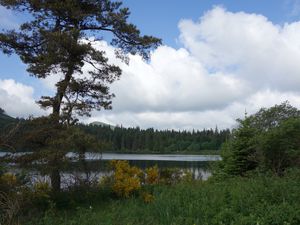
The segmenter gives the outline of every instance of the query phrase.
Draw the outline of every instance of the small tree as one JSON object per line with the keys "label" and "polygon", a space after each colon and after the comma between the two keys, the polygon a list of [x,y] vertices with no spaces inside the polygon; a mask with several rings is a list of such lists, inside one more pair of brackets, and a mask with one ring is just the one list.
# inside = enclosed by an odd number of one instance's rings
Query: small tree
{"label": "small tree", "polygon": [[[90,116],[91,110],[111,109],[111,101],[114,96],[109,90],[109,85],[121,76],[121,69],[117,66],[109,63],[104,50],[94,49],[93,44],[94,40],[101,40],[104,33],[110,33],[112,37],[111,44],[116,47],[116,56],[128,63],[127,53],[140,54],[144,59],[148,59],[150,50],[160,44],[161,40],[151,36],[141,36],[137,27],[127,21],[130,13],[128,8],[122,8],[122,3],[117,1],[101,0],[80,1],[76,0],[55,0],[51,1],[31,0],[0,0],[0,4],[6,8],[30,14],[32,20],[22,24],[19,30],[10,30],[0,34],[0,48],[4,53],[9,55],[14,53],[20,56],[21,60],[26,64],[29,74],[41,79],[56,74],[60,74],[60,79],[56,84],[56,90],[54,96],[43,96],[38,102],[42,108],[50,108],[52,112],[50,118],[56,123],[69,127],[75,124],[78,120],[77,116]],[[51,176],[52,182],[59,181],[58,174],[56,169]],[[91,65],[85,74],[82,68],[85,64]],[[51,150],[58,150],[62,148],[57,146]],[[58,189],[61,184],[57,184],[53,186]],[[55,158],[52,165],[59,160]],[[52,126],[52,122],[48,122],[50,127]]]}

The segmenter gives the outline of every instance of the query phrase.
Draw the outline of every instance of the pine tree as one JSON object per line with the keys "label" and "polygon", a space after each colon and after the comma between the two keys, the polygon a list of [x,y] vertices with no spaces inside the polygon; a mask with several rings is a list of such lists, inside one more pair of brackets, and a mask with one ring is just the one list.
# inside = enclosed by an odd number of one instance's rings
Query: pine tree
{"label": "pine tree", "polygon": [[[93,47],[95,40],[101,40],[104,33],[112,33],[111,45],[116,46],[116,56],[127,62],[128,60],[127,53],[140,54],[144,59],[148,59],[150,50],[160,44],[161,40],[151,36],[141,36],[137,27],[127,21],[130,14],[129,9],[122,7],[122,2],[106,0],[92,0],[88,1],[78,0],[53,0],[49,1],[33,0],[0,0],[0,5],[10,9],[29,14],[31,20],[22,24],[18,30],[10,30],[0,33],[0,49],[6,54],[17,54],[27,66],[27,70],[30,75],[42,79],[56,74],[60,74],[60,79],[56,84],[56,90],[54,96],[42,96],[38,104],[45,109],[50,108],[52,112],[50,118],[46,120],[52,126],[53,122],[60,125],[60,130],[67,129],[78,121],[78,116],[89,116],[92,110],[111,109],[111,103],[114,96],[109,90],[109,85],[121,76],[121,69],[117,66],[109,63],[104,50],[100,50]],[[59,172],[55,168],[55,173],[52,177],[52,186],[57,189],[60,187]],[[90,65],[86,74],[82,69],[84,65]]]}

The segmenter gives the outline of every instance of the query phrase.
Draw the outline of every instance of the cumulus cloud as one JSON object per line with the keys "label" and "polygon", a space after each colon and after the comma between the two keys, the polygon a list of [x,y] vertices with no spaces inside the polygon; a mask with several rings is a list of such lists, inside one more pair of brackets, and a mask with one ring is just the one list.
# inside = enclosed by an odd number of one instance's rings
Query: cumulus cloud
{"label": "cumulus cloud", "polygon": [[180,38],[185,47],[207,67],[221,72],[228,71],[234,73],[237,79],[243,79],[256,88],[272,88],[284,91],[298,91],[300,83],[299,75],[300,67],[298,60],[300,56],[300,44],[299,40],[300,36],[300,22],[295,22],[281,26],[272,23],[265,16],[254,14],[248,14],[243,12],[231,13],[220,7],[217,7],[208,12],[196,22],[189,20],[182,20],[179,24],[179,28],[181,32]]}
{"label": "cumulus cloud", "polygon": [[[132,56],[129,66],[121,65],[123,72],[122,78],[111,86],[117,97],[113,102],[114,110],[109,113],[95,113],[93,119],[103,119],[116,124],[122,123],[128,125],[156,126],[162,128],[198,128],[219,126],[224,127],[230,127],[234,125],[235,118],[242,117],[245,111],[252,114],[261,107],[267,107],[288,100],[295,106],[300,107],[300,96],[299,92],[300,78],[300,65],[298,61],[300,57],[300,22],[287,23],[283,25],[274,24],[262,15],[241,12],[233,13],[221,7],[216,7],[205,13],[198,21],[184,20],[179,21],[180,39],[185,48],[177,49],[166,46],[161,46],[152,53],[150,63],[146,63],[137,56]],[[104,47],[98,44],[98,48]]]}
{"label": "cumulus cloud", "polygon": [[44,113],[37,105],[33,97],[33,92],[34,92],[33,88],[17,82],[11,79],[7,79],[3,80],[0,79],[0,107],[4,109],[8,115],[14,116],[17,117],[26,117],[30,115],[37,115],[35,116],[41,115]]}
{"label": "cumulus cloud", "polygon": [[[245,110],[249,113],[253,113],[262,107],[268,107],[289,100],[295,107],[300,107],[300,65],[298,61],[300,57],[300,22],[297,21],[281,25],[275,24],[262,15],[241,12],[233,13],[221,7],[216,7],[207,12],[196,21],[183,19],[179,22],[180,38],[183,47],[178,49],[167,46],[162,46],[153,51],[149,62],[145,62],[138,56],[130,56],[130,62],[128,66],[114,57],[114,48],[103,41],[99,42],[93,42],[93,47],[106,51],[110,62],[120,66],[123,72],[121,78],[110,86],[116,97],[113,101],[113,111],[107,111],[93,112],[92,117],[83,120],[86,122],[99,121],[127,126],[153,127],[163,129],[191,129],[214,128],[217,124],[218,128],[230,128],[234,126],[236,118],[244,117]],[[59,75],[43,80],[45,87],[52,89]],[[32,92],[28,91],[23,95],[32,98]],[[86,64],[82,70],[86,71],[91,68]],[[22,98],[14,94],[15,99]],[[6,91],[7,96],[10,91]]]}
{"label": "cumulus cloud", "polygon": [[114,109],[117,111],[129,111],[142,112],[146,111],[165,112],[173,112],[194,111],[223,108],[231,102],[242,98],[248,90],[247,86],[241,81],[235,78],[230,74],[217,73],[210,74],[196,58],[191,55],[184,49],[177,50],[163,45],[153,52],[151,56],[151,61],[148,65],[138,56],[131,57],[130,65],[121,67],[123,70],[123,77],[112,86],[112,91],[116,92],[117,96],[114,103]]}

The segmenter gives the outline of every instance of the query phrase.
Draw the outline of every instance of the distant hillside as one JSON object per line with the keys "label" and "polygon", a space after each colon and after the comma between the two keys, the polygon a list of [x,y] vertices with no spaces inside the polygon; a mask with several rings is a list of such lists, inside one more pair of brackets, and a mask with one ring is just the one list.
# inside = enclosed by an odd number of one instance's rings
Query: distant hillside
{"label": "distant hillside", "polygon": [[3,128],[8,125],[16,121],[16,119],[6,114],[5,114],[3,110],[0,110],[0,129]]}
{"label": "distant hillside", "polygon": [[96,126],[107,127],[110,127],[113,131],[115,128],[115,126],[105,123],[97,121],[93,122],[88,125]]}

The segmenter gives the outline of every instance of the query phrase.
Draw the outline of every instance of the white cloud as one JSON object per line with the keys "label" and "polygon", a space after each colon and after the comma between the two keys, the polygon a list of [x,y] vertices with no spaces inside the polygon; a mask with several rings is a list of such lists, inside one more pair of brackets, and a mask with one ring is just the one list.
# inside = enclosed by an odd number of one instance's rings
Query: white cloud
{"label": "white cloud", "polygon": [[108,118],[112,123],[130,125],[153,126],[163,128],[193,128],[213,127],[217,124],[221,127],[232,126],[236,118],[243,116],[246,109],[251,114],[261,107],[267,107],[288,100],[296,106],[300,107],[300,96],[299,92],[300,80],[300,65],[298,61],[300,57],[300,22],[287,23],[281,26],[273,23],[263,16],[241,12],[235,13],[229,12],[221,7],[216,7],[203,15],[197,22],[189,20],[181,20],[179,24],[180,38],[184,48],[178,50],[165,46],[160,47],[152,53],[150,63],[145,63],[138,56],[131,57],[130,66],[122,66],[123,72],[122,78],[111,86],[117,97],[113,102],[114,110],[108,113],[100,113],[102,119]]}
{"label": "white cloud", "polygon": [[33,93],[34,91],[32,87],[24,85],[25,84],[18,83],[11,79],[1,80],[0,78],[0,107],[4,109],[7,113],[9,115],[17,117],[26,117],[30,115],[41,115],[46,112],[44,112],[38,107],[33,98]]}
{"label": "white cloud", "polygon": [[181,31],[181,39],[185,47],[195,56],[208,68],[219,71],[229,71],[235,74],[235,77],[247,81],[256,88],[272,88],[284,91],[298,91],[300,83],[299,75],[300,67],[298,60],[300,56],[300,34],[299,30],[300,26],[300,22],[296,22],[282,26],[276,25],[263,16],[255,14],[247,14],[242,12],[236,13],[229,12],[220,7],[217,7],[206,13],[197,23],[190,20],[183,20],[178,24]]}
{"label": "white cloud", "polygon": [[[111,86],[112,92],[116,93],[117,97],[115,98],[113,103],[114,111],[121,112],[143,112],[147,111],[160,112],[174,112],[195,111],[211,109],[216,109],[224,107],[231,102],[238,100],[244,97],[246,93],[250,91],[244,82],[234,78],[232,74],[218,73],[209,73],[203,66],[198,59],[194,57],[185,49],[180,49],[176,50],[167,46],[161,46],[151,54],[151,62],[147,63],[138,56],[130,56],[130,65],[125,65],[114,59],[111,60],[120,66],[123,72],[122,77]],[[112,49],[102,42],[94,46],[100,50],[104,48],[110,53]]]}
{"label": "white cloud", "polygon": [[[88,122],[96,120],[118,125],[162,128],[189,129],[213,128],[217,125],[221,128],[232,127],[235,123],[235,119],[244,116],[245,110],[249,113],[253,113],[262,107],[268,107],[288,100],[295,106],[300,107],[300,48],[300,22],[287,23],[283,25],[274,24],[262,15],[240,12],[234,13],[227,11],[221,7],[216,7],[205,13],[198,21],[184,20],[179,21],[180,39],[184,48],[176,49],[166,46],[162,46],[152,52],[150,62],[145,62],[138,56],[130,56],[130,64],[126,65],[114,57],[114,48],[105,42],[94,42],[94,47],[106,51],[111,62],[121,67],[123,71],[121,78],[111,85],[111,91],[117,95],[113,102],[113,111],[93,112],[92,117],[84,120]],[[45,87],[52,89],[58,78],[54,77],[43,80]],[[22,95],[32,97],[32,92],[28,91]],[[22,98],[14,94],[15,99]],[[84,71],[90,68],[85,65]]]}

